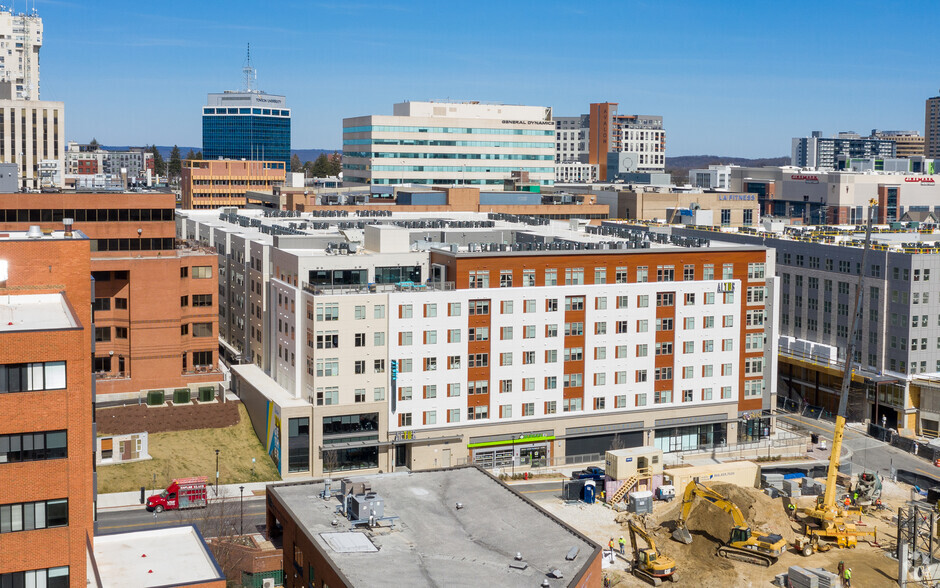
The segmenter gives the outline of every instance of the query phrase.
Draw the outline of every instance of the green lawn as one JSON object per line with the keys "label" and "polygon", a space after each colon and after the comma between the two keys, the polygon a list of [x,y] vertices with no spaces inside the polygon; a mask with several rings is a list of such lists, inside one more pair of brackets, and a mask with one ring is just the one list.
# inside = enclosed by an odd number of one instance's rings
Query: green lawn
{"label": "green lawn", "polygon": [[[216,462],[215,449],[220,449],[219,462],[220,484],[266,481],[275,481],[280,479],[274,466],[255,434],[244,406],[239,405],[240,422],[232,427],[149,434],[149,450],[152,460],[116,465],[98,466],[98,493],[107,493],[138,490],[142,485],[149,491],[158,488],[163,488],[174,478],[205,475],[214,483]],[[252,473],[252,458],[256,459]]]}

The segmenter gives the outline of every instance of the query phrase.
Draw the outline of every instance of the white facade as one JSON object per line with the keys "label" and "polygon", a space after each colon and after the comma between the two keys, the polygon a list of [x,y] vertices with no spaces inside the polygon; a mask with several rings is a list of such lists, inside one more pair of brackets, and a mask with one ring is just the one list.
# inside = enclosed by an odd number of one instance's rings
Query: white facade
{"label": "white facade", "polygon": [[[19,184],[24,189],[40,190],[42,176],[40,163],[44,160],[57,160],[59,170],[65,170],[64,158],[66,146],[64,133],[65,125],[64,102],[46,101],[0,100],[0,163],[16,163],[19,167]],[[59,182],[58,187],[62,187],[62,174],[58,173]]]}
{"label": "white facade", "polygon": [[643,172],[663,172],[665,168],[665,132],[663,128],[663,120],[661,116],[643,115],[632,117],[618,116],[614,119],[616,123],[611,140],[611,150],[623,153],[630,153],[635,155],[636,171]]}
{"label": "white facade", "polygon": [[598,181],[598,166],[595,164],[582,163],[574,161],[563,163],[556,163],[555,170],[555,179],[556,183],[565,183],[569,182],[576,183],[592,183]]}
{"label": "white facade", "polygon": [[706,169],[696,169],[690,170],[689,174],[690,184],[694,187],[713,190],[730,190],[731,166],[725,165],[711,165]]}
{"label": "white facade", "polygon": [[394,116],[373,115],[344,119],[344,148],[343,167],[344,181],[355,184],[390,185],[412,184],[435,185],[473,185],[485,190],[501,190],[514,171],[529,172],[529,181],[550,187],[554,181],[555,132],[549,107],[470,103],[407,102],[394,105]]}
{"label": "white facade", "polygon": [[[153,154],[143,148],[137,148],[124,151],[116,151],[106,150],[88,145],[82,145],[76,142],[69,141],[67,144],[65,173],[78,175],[87,174],[108,174],[121,175],[123,170],[128,179],[137,179],[142,180],[147,177],[148,168],[153,174]],[[94,167],[94,171],[87,171],[89,167]]]}
{"label": "white facade", "polygon": [[1,10],[0,16],[0,83],[9,83],[11,92],[7,97],[19,100],[40,100],[40,81],[39,54],[43,39],[43,23],[41,18],[35,14],[15,14],[11,11]]}

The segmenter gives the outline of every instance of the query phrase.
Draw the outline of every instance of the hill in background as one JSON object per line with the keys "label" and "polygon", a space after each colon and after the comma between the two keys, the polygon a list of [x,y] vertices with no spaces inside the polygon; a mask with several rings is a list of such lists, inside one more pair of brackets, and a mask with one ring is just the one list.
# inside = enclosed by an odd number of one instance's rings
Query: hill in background
{"label": "hill in background", "polygon": [[[337,149],[324,149],[315,148],[311,149],[291,149],[291,155],[297,154],[302,162],[311,161],[315,161],[320,154],[325,154],[329,155],[337,151],[342,151]],[[157,146],[158,151],[164,159],[168,159],[173,146]],[[179,148],[183,158],[191,150],[198,153],[202,147],[181,146]],[[118,151],[128,149],[128,146],[101,146],[106,150]]]}
{"label": "hill in background", "polygon": [[666,157],[665,166],[665,172],[671,174],[674,183],[681,185],[689,182],[689,170],[694,169],[704,169],[711,165],[736,165],[746,167],[782,166],[789,165],[791,160],[789,156],[770,158],[748,158],[725,156],[703,155]]}

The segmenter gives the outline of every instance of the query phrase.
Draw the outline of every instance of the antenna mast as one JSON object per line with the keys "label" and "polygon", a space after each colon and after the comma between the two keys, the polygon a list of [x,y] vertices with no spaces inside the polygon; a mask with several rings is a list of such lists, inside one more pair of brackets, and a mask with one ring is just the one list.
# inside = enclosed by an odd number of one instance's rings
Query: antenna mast
{"label": "antenna mast", "polygon": [[248,43],[247,50],[247,57],[246,64],[242,69],[244,77],[245,87],[245,92],[254,92],[255,90],[253,87],[255,81],[257,77],[256,70],[251,66],[250,55],[250,43]]}

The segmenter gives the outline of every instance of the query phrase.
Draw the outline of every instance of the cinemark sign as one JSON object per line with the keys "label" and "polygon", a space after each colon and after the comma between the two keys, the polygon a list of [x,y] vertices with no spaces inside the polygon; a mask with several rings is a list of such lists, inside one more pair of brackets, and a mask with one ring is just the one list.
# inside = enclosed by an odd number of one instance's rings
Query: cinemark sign
{"label": "cinemark sign", "polygon": [[811,175],[792,175],[790,180],[801,180],[811,182],[818,182],[819,180],[817,176]]}
{"label": "cinemark sign", "polygon": [[904,181],[908,183],[931,184],[935,183],[934,179],[930,177],[905,177]]}

